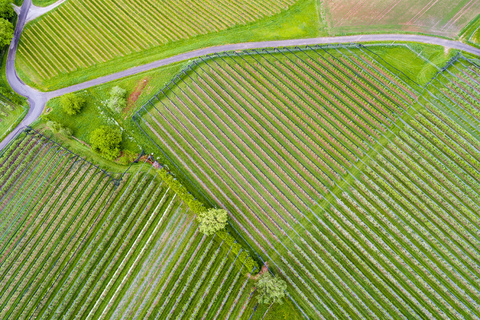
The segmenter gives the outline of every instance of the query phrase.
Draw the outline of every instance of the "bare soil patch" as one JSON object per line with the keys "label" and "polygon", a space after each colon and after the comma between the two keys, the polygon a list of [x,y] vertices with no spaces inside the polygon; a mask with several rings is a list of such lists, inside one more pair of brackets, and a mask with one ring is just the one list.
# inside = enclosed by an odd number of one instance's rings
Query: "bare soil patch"
{"label": "bare soil patch", "polygon": [[147,85],[151,79],[146,77],[146,78],[141,79],[137,84],[133,91],[129,96],[127,100],[127,106],[124,110],[123,113],[128,114],[131,109],[140,96]]}

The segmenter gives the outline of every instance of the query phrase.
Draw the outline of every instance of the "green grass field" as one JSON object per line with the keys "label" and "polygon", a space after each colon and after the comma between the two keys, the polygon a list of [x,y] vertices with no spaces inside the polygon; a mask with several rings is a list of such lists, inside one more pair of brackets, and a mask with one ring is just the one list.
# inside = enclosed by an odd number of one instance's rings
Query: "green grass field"
{"label": "green grass field", "polygon": [[[478,129],[480,117],[480,68],[463,58],[454,63],[424,89],[368,48],[335,48],[264,53],[228,54],[196,63],[174,85],[166,88],[139,111],[136,121],[152,140],[184,173],[209,202],[228,208],[235,226],[279,276],[289,283],[288,291],[301,313],[310,318],[403,318],[410,319],[423,318],[442,319],[479,317],[480,303],[477,262],[479,255],[478,239],[480,156]],[[415,64],[404,52],[404,61]],[[426,76],[417,74],[414,79]]]}
{"label": "green grass field", "polygon": [[452,1],[448,0],[425,0],[421,1],[381,0],[368,1],[358,0],[324,0],[329,28],[332,34],[338,35],[352,33],[410,32],[432,34],[447,37],[456,37],[459,33],[473,18],[477,16],[480,9],[480,5],[477,1],[467,0]]}
{"label": "green grass field", "polygon": [[2,200],[0,208],[0,275],[1,279],[0,314],[1,319],[36,318],[107,318],[134,317],[167,319],[172,318],[221,318],[241,317],[252,291],[252,284],[237,256],[231,253],[232,246],[213,236],[207,237],[199,233],[194,217],[186,206],[159,178],[150,164],[141,162],[124,175],[107,173],[69,151],[34,133],[21,135],[1,156],[0,196]]}
{"label": "green grass field", "polygon": [[325,33],[315,0],[284,1],[280,0],[264,2],[246,0],[230,5],[218,0],[200,10],[196,1],[172,2],[167,6],[163,5],[161,10],[151,2],[141,1],[135,5],[134,11],[130,2],[98,2],[93,1],[81,2],[71,0],[37,20],[28,24],[22,36],[16,62],[20,77],[29,84],[45,90],[49,90],[80,82],[103,75],[177,54],[208,46],[239,42],[320,36]]}

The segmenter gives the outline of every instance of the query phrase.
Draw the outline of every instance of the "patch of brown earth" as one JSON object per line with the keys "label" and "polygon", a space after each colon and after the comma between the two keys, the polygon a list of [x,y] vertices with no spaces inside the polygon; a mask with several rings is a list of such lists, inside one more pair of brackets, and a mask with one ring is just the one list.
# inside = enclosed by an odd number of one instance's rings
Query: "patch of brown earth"
{"label": "patch of brown earth", "polygon": [[[129,96],[127,100],[127,104],[126,108],[122,111],[126,114],[128,114],[130,110],[138,99],[150,80],[149,78],[144,78],[138,82],[132,93]],[[126,119],[127,115],[125,118]]]}
{"label": "patch of brown earth", "polygon": [[144,155],[138,160],[141,162],[146,162],[152,165],[154,165],[154,160],[151,160],[153,159],[149,156],[151,155]]}
{"label": "patch of brown earth", "polygon": [[265,262],[265,263],[262,267],[259,273],[252,277],[251,278],[250,272],[247,276],[252,279],[256,281],[260,276],[266,272],[268,272],[268,262]]}

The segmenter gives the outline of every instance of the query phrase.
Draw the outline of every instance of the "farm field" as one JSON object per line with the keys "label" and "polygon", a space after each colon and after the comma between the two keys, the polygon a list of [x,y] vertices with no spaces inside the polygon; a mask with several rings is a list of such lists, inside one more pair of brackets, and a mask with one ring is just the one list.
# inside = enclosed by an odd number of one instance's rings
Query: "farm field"
{"label": "farm field", "polygon": [[476,18],[471,21],[462,31],[460,35],[460,40],[474,46],[480,46],[480,13]]}
{"label": "farm field", "polygon": [[56,2],[58,0],[32,0],[32,4],[36,6],[43,7],[50,5]]}
{"label": "farm field", "polygon": [[[195,62],[171,84],[142,108],[134,119],[168,158],[175,159],[176,164],[186,169],[187,179],[203,182],[199,189],[216,190],[215,195],[205,195],[212,204],[218,201],[234,211],[251,211],[260,212],[267,217],[273,213],[291,222],[340,180],[365,152],[375,147],[377,140],[397,115],[407,108],[417,95],[414,89],[394,77],[387,69],[363,71],[368,51],[355,47],[340,47],[333,49],[320,48],[291,50],[260,54],[253,51],[242,55],[228,53]],[[272,216],[265,227],[277,226]],[[220,179],[210,179],[213,175]]]}
{"label": "farm field", "polygon": [[26,113],[27,110],[21,106],[16,106],[10,103],[7,103],[0,100],[0,141],[20,122]]}
{"label": "farm field", "polygon": [[229,209],[234,226],[271,265],[273,271],[288,283],[288,293],[303,315],[310,318],[401,319],[439,319],[478,318],[480,314],[478,243],[480,148],[478,129],[480,117],[480,68],[459,55],[424,89],[366,48],[355,46],[330,49],[294,49],[265,53],[226,54],[197,61],[139,111],[135,120],[156,145],[183,171],[187,179],[210,201]]}
{"label": "farm field", "polygon": [[448,37],[456,37],[462,28],[480,13],[480,2],[476,0],[461,0],[457,1],[443,0],[406,1],[396,0],[375,0],[371,1],[357,0],[325,0],[326,13],[328,24],[332,34],[339,35],[347,33],[358,33],[405,32],[417,32],[438,35]]}
{"label": "farm field", "polygon": [[[97,1],[93,0],[83,1],[73,0],[65,3],[46,15],[28,24],[23,33],[20,43],[16,63],[21,77],[28,83],[46,90],[84,81],[95,75],[106,74],[179,53],[208,46],[244,41],[253,41],[258,38],[262,39],[292,37],[316,36],[320,34],[320,28],[314,0],[301,0],[298,6],[295,0],[278,0],[260,1],[254,0],[230,1],[218,0],[203,2],[189,0],[164,2],[160,1]],[[230,34],[230,29],[235,27],[235,35]],[[295,10],[287,12],[291,5],[295,6]],[[278,17],[273,24],[273,16]],[[259,34],[259,30],[263,30],[263,36]],[[99,71],[98,64],[103,66]]]}
{"label": "farm field", "polygon": [[252,284],[243,266],[232,252],[232,246],[212,236],[206,237],[199,233],[197,223],[187,207],[158,177],[152,166],[147,163],[140,163],[120,178],[120,174],[111,175],[35,132],[21,135],[0,157],[0,224],[0,319],[39,318],[142,318],[220,318],[241,317],[249,300]]}

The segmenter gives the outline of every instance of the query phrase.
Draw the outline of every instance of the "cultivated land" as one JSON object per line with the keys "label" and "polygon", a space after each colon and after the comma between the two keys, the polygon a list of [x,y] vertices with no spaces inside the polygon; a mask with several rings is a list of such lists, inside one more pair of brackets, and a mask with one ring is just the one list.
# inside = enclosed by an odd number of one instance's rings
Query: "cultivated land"
{"label": "cultivated land", "polygon": [[[135,108],[184,65],[180,63],[117,82],[137,96],[122,113],[113,114],[104,108],[109,84],[80,92],[89,102],[80,115],[68,118],[57,101],[51,101],[49,118],[73,128],[75,136],[88,142],[89,133],[101,123],[122,128],[125,149],[151,152],[207,206],[228,208],[231,224],[227,228],[238,239],[200,235],[194,214],[168,186],[178,186],[143,158],[122,175],[109,173],[34,131],[25,132],[0,154],[0,319],[36,318],[141,319],[295,319],[300,317],[316,319],[480,319],[480,231],[478,227],[480,220],[480,66],[451,50],[422,44],[399,44],[311,47],[234,51],[197,58],[131,118]],[[300,0],[177,2],[72,0],[29,25],[22,39],[17,66],[23,79],[44,89],[61,87],[194,49],[226,43],[361,32],[398,30],[456,36],[462,27],[461,41],[476,44],[479,19],[467,24],[478,12],[478,1],[334,1]],[[267,261],[271,272],[288,283],[285,305],[258,305],[254,279],[243,263],[246,249],[260,263]],[[39,93],[14,83],[41,105],[61,92]],[[65,137],[58,139],[75,147],[83,154],[92,154],[88,146]],[[96,157],[93,161],[120,173],[122,169]],[[45,131],[46,116],[35,127]],[[51,0],[36,0],[37,4],[47,5]],[[9,75],[17,77],[12,63]],[[330,29],[322,23],[329,19]]]}
{"label": "cultivated land", "polygon": [[[201,2],[192,0],[176,1],[100,1],[92,0],[84,1],[70,0],[43,17],[27,25],[21,39],[16,63],[20,68],[20,74],[27,73],[26,81],[33,81],[42,86],[58,79],[62,79],[73,72],[89,70],[95,72],[92,68],[100,64],[113,68],[112,62],[118,65],[121,60],[123,65],[133,57],[138,65],[138,59],[144,58],[145,52],[154,53],[160,49],[168,51],[170,44],[178,42],[185,48],[189,47],[188,39],[202,40],[201,35],[216,34],[227,42],[236,42],[234,37],[224,39],[221,32],[232,27],[249,24],[280,13],[295,4],[295,0],[277,0],[259,1],[255,0],[229,1],[220,0]],[[317,20],[314,3],[309,0],[300,6],[300,11],[307,5],[312,14],[313,21]],[[213,42],[203,44],[206,46],[214,44]]]}
{"label": "cultivated land", "polygon": [[11,103],[4,101],[0,100],[0,141],[12,130],[19,124],[26,113],[26,109],[21,106],[17,106]]}
{"label": "cultivated land", "polygon": [[206,59],[188,70],[140,111],[136,120],[154,142],[185,172],[186,176],[206,198],[229,209],[234,226],[249,240],[263,258],[271,262],[272,270],[289,283],[288,292],[303,314],[311,318],[427,318],[434,319],[480,317],[479,270],[476,264],[480,254],[478,225],[479,212],[480,145],[477,132],[480,118],[480,68],[464,58],[456,59],[425,88],[419,86],[366,48],[338,48],[326,50],[287,50],[259,55],[251,53]]}
{"label": "cultivated land", "polygon": [[198,232],[198,226],[188,208],[158,177],[150,164],[141,163],[124,175],[110,175],[38,134],[24,134],[5,151],[1,158],[0,198],[0,279],[0,319],[37,318],[110,318],[133,317],[158,319],[181,318],[234,318],[243,315],[253,285],[236,254],[232,254],[232,243],[227,244],[214,236],[206,237]]}
{"label": "cultivated land", "polygon": [[462,41],[468,43],[474,46],[480,46],[480,15],[479,15],[469,23],[462,31],[460,35],[461,42]]}
{"label": "cultivated land", "polygon": [[[340,47],[336,49],[284,49],[281,53],[263,54],[226,54],[213,59],[207,59],[186,71],[184,76],[177,78],[175,87],[168,86],[165,91],[140,110],[135,120],[176,164],[186,168],[188,179],[205,181],[208,190],[215,190],[221,201],[235,211],[261,211],[267,216],[272,212],[287,217],[294,213],[301,214],[342,177],[376,141],[386,126],[414,100],[415,92],[393,77],[387,70],[364,72],[364,50],[357,48]],[[219,176],[222,180],[211,180],[211,176]],[[207,199],[214,203],[214,197],[207,195]],[[361,73],[362,78],[354,78]]]}
{"label": "cultivated land", "polygon": [[397,31],[426,33],[449,37],[456,37],[462,28],[480,13],[480,2],[475,0],[461,0],[457,1],[445,0],[428,0],[420,1],[410,0],[406,1],[396,0],[374,0],[370,1],[358,0],[324,0],[328,25],[333,34],[339,35],[346,33],[393,32]]}

